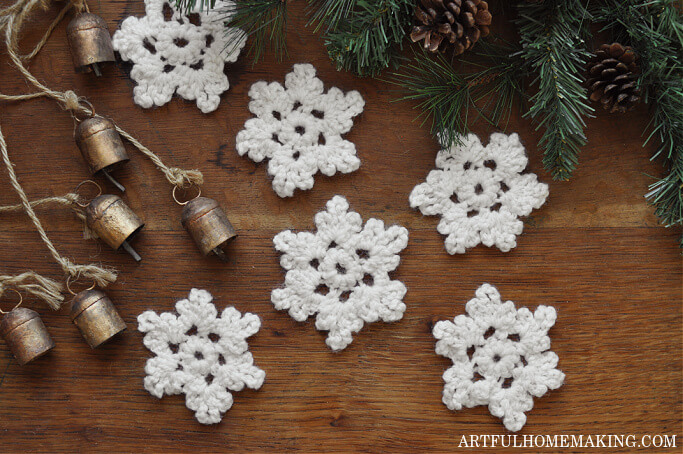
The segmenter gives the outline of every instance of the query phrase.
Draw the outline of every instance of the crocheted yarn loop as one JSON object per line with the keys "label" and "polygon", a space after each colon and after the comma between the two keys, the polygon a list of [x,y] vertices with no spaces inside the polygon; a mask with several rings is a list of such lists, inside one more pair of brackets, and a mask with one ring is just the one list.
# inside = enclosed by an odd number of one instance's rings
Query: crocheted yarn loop
{"label": "crocheted yarn loop", "polygon": [[336,172],[347,173],[357,170],[360,165],[354,144],[341,137],[353,127],[353,118],[363,112],[364,100],[357,91],[343,92],[335,86],[324,93],[323,81],[316,77],[316,69],[311,64],[296,64],[290,73],[286,75],[284,88],[279,82],[267,83],[263,81],[253,84],[249,92],[250,99],[249,109],[256,117],[246,121],[244,129],[237,134],[236,143],[237,152],[257,162],[269,159],[268,174],[273,177],[272,187],[280,197],[291,197],[296,189],[307,190],[313,187],[315,174],[319,171],[326,176],[333,176]]}
{"label": "crocheted yarn loop", "polygon": [[342,350],[352,342],[352,334],[360,331],[364,324],[381,320],[387,322],[401,320],[406,307],[402,300],[406,292],[405,284],[390,278],[389,273],[398,266],[400,260],[399,253],[407,246],[408,232],[404,227],[396,226],[385,228],[383,221],[373,218],[369,219],[364,226],[360,214],[349,210],[348,202],[340,195],[327,202],[327,210],[315,214],[316,233],[283,231],[274,237],[275,249],[282,253],[280,260],[281,266],[287,271],[283,288],[272,290],[271,300],[277,310],[288,310],[291,317],[300,322],[317,313],[316,329],[329,331],[326,343],[334,351]]}

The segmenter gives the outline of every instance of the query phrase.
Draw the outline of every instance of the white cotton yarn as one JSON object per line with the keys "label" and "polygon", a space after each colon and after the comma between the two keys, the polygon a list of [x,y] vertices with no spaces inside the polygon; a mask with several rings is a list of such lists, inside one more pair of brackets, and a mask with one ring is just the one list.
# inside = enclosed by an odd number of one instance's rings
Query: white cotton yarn
{"label": "white cotton yarn", "polygon": [[316,70],[311,64],[297,64],[285,78],[285,87],[276,82],[269,83],[262,81],[253,84],[249,92],[251,98],[249,109],[256,117],[246,121],[244,129],[236,136],[236,146],[238,153],[258,162],[269,159],[268,172],[273,178],[272,187],[280,197],[291,197],[296,189],[307,190],[313,187],[315,174],[319,171],[326,176],[333,176],[336,172],[347,173],[357,170],[360,164],[354,144],[342,138],[353,126],[353,118],[363,112],[364,100],[356,90],[344,93],[336,87],[330,88],[325,94],[322,80],[316,77]]}
{"label": "white cotton yarn", "polygon": [[484,283],[475,293],[475,297],[466,304],[467,315],[457,315],[453,321],[439,321],[434,325],[433,334],[437,340],[436,353],[451,359],[454,365],[442,375],[445,382],[443,401],[449,409],[454,410],[487,404],[491,414],[502,419],[506,428],[511,431],[519,431],[526,422],[526,412],[533,408],[533,397],[541,397],[548,391],[562,386],[565,375],[557,369],[558,356],[550,350],[550,339],[546,333],[556,322],[556,312],[553,307],[540,305],[533,314],[528,308],[516,309],[512,301],[503,302],[496,288]]}
{"label": "white cotton yarn", "polygon": [[235,62],[245,43],[243,32],[236,28],[225,28],[224,23],[234,12],[234,2],[227,0],[217,0],[213,9],[200,11],[200,1],[187,15],[175,9],[175,2],[168,0],[145,0],[146,16],[126,18],[111,39],[114,49],[120,53],[122,59],[134,63],[130,75],[137,85],[134,89],[134,102],[144,108],[165,105],[175,93],[187,100],[195,100],[198,107],[204,114],[214,111],[220,103],[220,95],[229,89],[228,77],[223,72],[225,62]]}
{"label": "white cotton yarn", "polygon": [[439,151],[436,160],[436,169],[429,173],[425,182],[415,186],[409,197],[411,207],[418,208],[424,215],[438,215],[442,217],[437,229],[441,234],[446,235],[445,246],[449,254],[463,253],[480,243],[490,247],[494,245],[505,253],[516,246],[516,236],[522,233],[523,223],[518,217],[529,215],[533,209],[538,209],[543,205],[549,193],[548,185],[538,182],[535,173],[520,173],[528,166],[525,150],[517,134],[506,135],[501,133],[493,133],[488,144],[485,148],[474,133],[461,138],[461,144]]}
{"label": "white cotton yarn", "polygon": [[317,313],[316,329],[329,331],[326,343],[334,351],[342,350],[352,342],[352,334],[358,332],[364,324],[380,320],[389,322],[401,320],[406,307],[402,300],[406,292],[406,287],[402,282],[391,279],[388,273],[396,269],[400,262],[399,252],[406,247],[408,240],[408,230],[397,225],[386,228],[382,220],[370,218],[363,227],[362,217],[357,212],[349,211],[349,205],[344,197],[336,196],[327,202],[326,210],[315,214],[316,233],[306,232],[293,233],[287,229],[274,237],[275,248],[281,253],[280,264],[286,271],[284,287],[272,291],[271,300],[277,310],[287,310],[292,318],[300,322]]}
{"label": "white cotton yarn", "polygon": [[264,382],[265,372],[255,366],[246,340],[260,329],[260,320],[256,315],[247,313],[242,316],[234,307],[227,307],[219,316],[213,303],[211,294],[204,290],[192,289],[188,297],[177,302],[175,308],[177,314],[167,312],[159,315],[152,311],[146,311],[138,316],[139,331],[144,333],[144,345],[156,355],[146,361],[144,387],[149,393],[158,398],[168,395],[185,394],[187,407],[195,412],[196,419],[203,424],[212,424],[220,422],[224,413],[231,408],[233,401],[230,391],[241,391],[245,386],[258,390]]}

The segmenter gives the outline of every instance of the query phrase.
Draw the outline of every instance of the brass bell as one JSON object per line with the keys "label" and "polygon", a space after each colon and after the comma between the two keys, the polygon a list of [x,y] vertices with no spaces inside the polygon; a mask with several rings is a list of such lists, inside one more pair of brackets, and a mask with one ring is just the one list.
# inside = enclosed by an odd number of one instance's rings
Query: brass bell
{"label": "brass bell", "polygon": [[228,260],[224,250],[228,243],[237,236],[234,229],[223,210],[215,200],[204,197],[196,197],[185,204],[181,216],[181,220],[182,224],[196,243],[203,255],[208,255],[211,251],[224,261]]}
{"label": "brass bell", "polygon": [[112,302],[105,293],[99,290],[90,289],[82,291],[75,295],[72,302],[71,317],[74,324],[78,327],[89,346],[94,349],[126,329],[126,324],[120,316]]}
{"label": "brass bell", "polygon": [[24,365],[50,351],[55,345],[50,335],[40,317],[38,313],[30,309],[20,307],[16,307],[6,314],[0,323],[0,335],[5,341],[20,365]]}
{"label": "brass bell", "polygon": [[115,250],[122,248],[132,256],[137,262],[141,261],[139,254],[130,246],[129,241],[140,232],[144,225],[141,219],[125,204],[121,198],[115,195],[106,194],[95,197],[85,208],[86,222],[89,228],[93,230],[98,237]]}
{"label": "brass bell", "polygon": [[115,58],[110,35],[106,22],[100,17],[91,13],[81,13],[71,20],[67,27],[67,36],[73,59],[76,72],[81,73],[94,71],[97,76],[102,76],[98,65],[101,63],[115,61]]}
{"label": "brass bell", "polygon": [[99,116],[93,116],[80,122],[75,132],[75,138],[77,145],[90,168],[92,174],[101,173],[113,184],[122,191],[126,191],[124,187],[111,176],[110,172],[130,160],[114,123],[109,119]]}

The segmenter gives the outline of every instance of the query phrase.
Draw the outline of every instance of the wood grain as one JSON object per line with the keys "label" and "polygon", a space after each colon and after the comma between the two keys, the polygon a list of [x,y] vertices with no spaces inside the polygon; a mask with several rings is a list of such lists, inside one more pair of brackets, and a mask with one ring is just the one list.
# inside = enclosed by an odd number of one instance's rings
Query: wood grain
{"label": "wood grain", "polygon": [[[651,178],[663,172],[659,164],[648,160],[653,149],[642,146],[642,132],[650,117],[645,107],[618,119],[600,112],[588,124],[589,145],[582,150],[580,166],[571,182],[552,182],[542,167],[534,125],[514,114],[508,130],[518,132],[527,146],[531,169],[551,185],[548,204],[531,215],[515,250],[507,254],[480,246],[463,256],[448,256],[436,228],[437,218],[422,216],[408,206],[408,193],[433,167],[437,145],[414,119],[416,112],[410,104],[391,102],[395,95],[387,84],[334,71],[319,38],[303,26],[301,5],[296,5],[289,26],[290,60],[281,63],[268,59],[252,68],[246,57],[229,68],[230,88],[217,111],[205,116],[192,103],[176,99],[161,108],[144,110],[132,104],[132,84],[124,64],[106,67],[102,79],[73,74],[63,22],[30,69],[51,87],[87,95],[100,113],[111,117],[172,165],[203,170],[206,181],[204,194],[222,201],[240,235],[232,247],[229,264],[202,258],[178,222],[180,209],[172,202],[169,185],[151,163],[130,148],[133,160],[118,176],[128,189],[125,200],[148,224],[135,246],[145,260],[139,265],[97,243],[81,239],[81,227],[70,213],[54,209],[39,212],[59,251],[79,262],[99,261],[119,268],[122,277],[108,291],[130,328],[124,335],[99,350],[90,350],[70,321],[67,309],[54,314],[37,306],[58,346],[50,355],[24,367],[18,366],[3,343],[0,347],[0,452],[57,451],[149,452],[226,451],[434,451],[456,451],[461,434],[506,434],[501,422],[481,407],[451,413],[441,402],[442,374],[450,362],[434,354],[433,322],[460,314],[481,282],[496,284],[504,297],[522,305],[554,304],[559,318],[551,332],[552,346],[567,377],[565,386],[537,400],[522,434],[675,434],[682,445],[681,258],[676,239],[680,231],[660,227],[643,197]],[[408,286],[406,316],[396,324],[375,323],[364,328],[345,351],[333,355],[312,322],[297,323],[271,306],[268,295],[283,279],[271,238],[282,229],[312,229],[314,216],[334,194],[343,194],[365,219],[373,216],[408,227],[411,237],[395,276]],[[145,310],[166,311],[193,286],[211,290],[219,307],[229,305],[260,315],[263,329],[249,341],[257,365],[268,373],[262,390],[235,393],[235,405],[218,426],[200,426],[179,396],[155,399],[142,388],[144,361],[150,356],[135,328],[137,315]],[[236,155],[234,137],[249,116],[247,89],[257,80],[281,80],[295,62],[313,62],[326,85],[362,91],[367,107],[347,137],[356,143],[363,164],[357,173],[329,178],[317,176],[314,189],[282,201],[273,191],[264,166]],[[32,198],[65,193],[88,176],[73,139],[71,116],[49,100],[34,101],[0,105],[0,122],[22,183]],[[58,279],[60,274],[24,216],[6,216],[0,219],[0,273],[16,273],[30,268]],[[126,16],[143,14],[142,1],[103,0],[89,5],[115,29]],[[23,93],[28,88],[0,54],[0,92]],[[35,19],[23,42],[27,50],[57,11],[54,7]],[[0,204],[16,203],[15,195],[4,184],[0,190]],[[474,130],[484,137],[492,131],[477,123]]]}

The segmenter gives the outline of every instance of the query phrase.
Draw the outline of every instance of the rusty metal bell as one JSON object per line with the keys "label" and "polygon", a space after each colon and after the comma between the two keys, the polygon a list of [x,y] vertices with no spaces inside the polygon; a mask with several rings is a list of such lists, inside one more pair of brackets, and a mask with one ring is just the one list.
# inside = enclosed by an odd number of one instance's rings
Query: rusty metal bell
{"label": "rusty metal bell", "polygon": [[75,132],[76,143],[89,167],[92,174],[102,174],[120,190],[125,191],[124,187],[110,176],[110,172],[129,161],[124,145],[114,123],[109,119],[99,116],[93,116],[80,122]]}
{"label": "rusty metal bell", "polygon": [[67,27],[67,36],[72,55],[75,68],[77,72],[81,73],[94,71],[97,76],[101,76],[99,64],[107,62],[114,62],[115,58],[110,35],[106,22],[100,17],[91,13],[81,13],[71,20]]}
{"label": "rusty metal bell", "polygon": [[141,219],[125,204],[121,198],[115,195],[106,194],[95,197],[88,205],[85,209],[86,218],[86,222],[88,226],[98,237],[115,250],[122,248],[132,256],[139,262],[141,258],[134,249],[130,246],[129,241],[140,232],[144,225]]}
{"label": "rusty metal bell", "polygon": [[196,243],[203,255],[207,255],[212,252],[225,261],[227,257],[224,250],[229,242],[237,236],[235,231],[222,208],[215,200],[204,197],[198,197],[186,203],[182,211],[181,220],[182,224]]}
{"label": "rusty metal bell", "polygon": [[55,345],[51,337],[38,313],[30,309],[21,307],[17,307],[6,314],[0,322],[0,335],[5,341],[20,365],[24,365],[50,351]]}
{"label": "rusty metal bell", "polygon": [[71,309],[71,317],[74,324],[78,327],[89,346],[94,349],[126,329],[126,324],[120,316],[112,302],[106,294],[100,290],[89,289],[80,292],[74,296]]}

